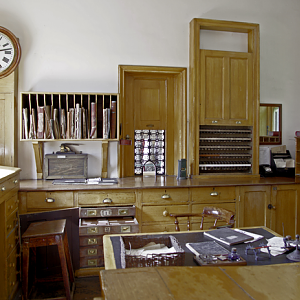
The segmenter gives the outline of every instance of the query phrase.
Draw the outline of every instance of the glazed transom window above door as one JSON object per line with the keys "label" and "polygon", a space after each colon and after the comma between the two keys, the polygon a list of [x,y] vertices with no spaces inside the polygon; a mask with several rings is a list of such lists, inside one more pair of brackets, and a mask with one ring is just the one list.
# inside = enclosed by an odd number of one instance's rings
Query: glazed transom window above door
{"label": "glazed transom window above door", "polygon": [[[143,165],[146,161],[146,158],[155,163],[157,175],[177,175],[177,168],[178,160],[186,157],[186,68],[166,67],[134,66],[119,66],[120,119],[121,129],[120,139],[131,139],[131,145],[120,145],[120,155],[119,159],[120,173],[120,177],[124,177],[140,175]],[[160,138],[164,137],[163,146],[158,146]]]}

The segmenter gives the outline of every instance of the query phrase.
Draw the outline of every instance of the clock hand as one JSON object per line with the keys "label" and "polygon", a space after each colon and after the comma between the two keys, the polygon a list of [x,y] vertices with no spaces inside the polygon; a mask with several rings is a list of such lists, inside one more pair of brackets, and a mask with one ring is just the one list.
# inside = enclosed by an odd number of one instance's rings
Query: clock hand
{"label": "clock hand", "polygon": [[5,49],[0,49],[0,51],[12,50],[11,49],[13,48],[9,48]]}

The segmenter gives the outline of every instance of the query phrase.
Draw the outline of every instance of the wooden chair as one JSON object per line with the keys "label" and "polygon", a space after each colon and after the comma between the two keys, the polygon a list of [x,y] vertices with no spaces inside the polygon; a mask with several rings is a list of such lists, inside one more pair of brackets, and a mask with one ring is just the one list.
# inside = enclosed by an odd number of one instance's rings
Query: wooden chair
{"label": "wooden chair", "polygon": [[[207,206],[206,208],[205,206],[202,213],[169,213],[169,216],[175,218],[174,222],[175,224],[175,229],[176,231],[180,231],[178,218],[187,218],[187,231],[190,231],[190,218],[193,217],[201,217],[200,231],[201,230],[203,229],[204,219],[206,218],[210,218],[214,219],[214,224],[211,228],[229,227],[230,228],[234,226],[234,219],[235,215],[234,212],[221,208],[219,208],[211,206]],[[217,223],[219,221],[225,221],[226,225],[217,227]]]}
{"label": "wooden chair", "polygon": [[[66,219],[60,219],[62,220],[47,221],[32,223],[29,226],[22,236],[23,252],[23,280],[22,284],[23,294],[23,299],[26,300],[28,297],[28,282],[29,258],[30,248],[33,248],[47,246],[56,245],[60,259],[62,272],[62,277],[64,284],[66,296],[58,298],[61,299],[72,300],[75,288],[75,281],[73,268],[69,248],[66,227]],[[49,278],[49,281],[57,281],[59,278]]]}

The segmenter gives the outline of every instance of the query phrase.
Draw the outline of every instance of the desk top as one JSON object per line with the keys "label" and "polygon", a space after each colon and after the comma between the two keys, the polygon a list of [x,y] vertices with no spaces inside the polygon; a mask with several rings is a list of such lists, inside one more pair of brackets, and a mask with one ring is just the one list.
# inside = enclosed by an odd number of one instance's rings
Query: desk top
{"label": "desk top", "polygon": [[158,176],[155,178],[144,178],[140,176],[121,178],[118,179],[118,184],[106,185],[73,184],[62,184],[56,185],[52,184],[53,180],[20,180],[20,192],[37,191],[76,191],[85,190],[90,191],[94,190],[135,189],[171,188],[181,188],[204,187],[229,186],[240,186],[263,185],[277,185],[296,184],[300,183],[298,178],[279,177],[259,178],[254,178],[240,177],[242,178],[233,177],[210,179],[195,178],[183,180],[177,180],[176,176]]}
{"label": "desk top", "polygon": [[[211,239],[203,235],[204,230],[199,230],[195,231],[168,232],[160,233],[139,233],[134,235],[138,235],[151,238],[153,236],[158,237],[164,235],[170,235],[175,236],[181,246],[185,251],[185,266],[197,266],[197,264],[194,260],[194,255],[185,245],[186,243],[191,242],[211,241]],[[104,260],[105,264],[105,269],[117,269],[121,268],[120,241],[120,236],[131,236],[132,234],[115,234],[111,235],[104,235],[103,238]],[[234,246],[239,254],[247,261],[247,265],[262,265],[277,264],[290,263],[291,261],[287,259],[285,255],[273,256],[270,259],[267,253],[260,254],[257,262],[253,253],[245,254],[245,249],[247,244],[243,243]],[[258,246],[262,243],[267,244],[266,238],[270,238],[274,236],[278,236],[278,234],[266,227],[252,227],[250,228],[243,228],[244,230],[258,234],[263,235],[265,238],[250,244],[254,246]],[[222,246],[230,251],[232,247],[221,243]]]}
{"label": "desk top", "polygon": [[156,299],[166,300],[167,299],[200,299],[213,300],[217,299],[228,300],[236,299],[241,300],[279,300],[298,299],[300,291],[300,263],[293,263],[291,264],[283,264],[263,266],[247,266],[241,267],[237,266],[225,267],[165,267],[135,268],[112,270],[104,270],[100,271],[100,277],[102,296],[107,300],[115,300],[120,299],[124,300],[145,299],[149,300]]}

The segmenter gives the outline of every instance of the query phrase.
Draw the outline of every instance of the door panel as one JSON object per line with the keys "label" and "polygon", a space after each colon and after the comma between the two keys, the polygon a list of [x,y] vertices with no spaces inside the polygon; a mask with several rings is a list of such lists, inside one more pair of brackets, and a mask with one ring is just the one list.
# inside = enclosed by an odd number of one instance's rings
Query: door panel
{"label": "door panel", "polygon": [[133,89],[134,87],[134,129],[141,130],[145,129],[162,130],[166,129],[166,122],[167,109],[167,99],[166,82],[164,79],[160,80],[135,79]]}
{"label": "door panel", "polygon": [[120,145],[120,177],[134,176],[134,130],[165,130],[165,175],[177,175],[178,160],[182,158],[186,158],[186,68],[160,67],[130,66],[119,66],[120,77],[121,113],[120,119],[121,127],[121,138],[128,138],[132,141],[131,145]]}

